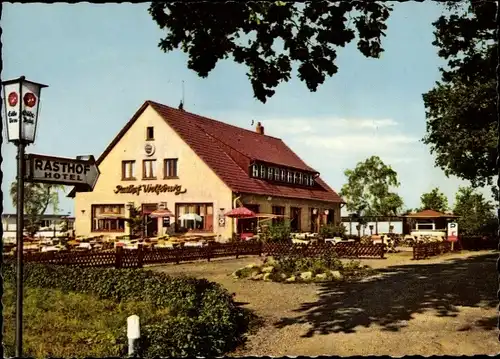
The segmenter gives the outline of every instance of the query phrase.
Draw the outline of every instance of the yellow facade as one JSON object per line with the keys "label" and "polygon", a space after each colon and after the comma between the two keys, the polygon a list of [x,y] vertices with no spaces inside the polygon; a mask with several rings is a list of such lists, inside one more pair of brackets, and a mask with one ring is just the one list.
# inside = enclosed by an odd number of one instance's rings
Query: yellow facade
{"label": "yellow facade", "polygon": [[[223,182],[166,123],[149,105],[135,122],[99,165],[100,176],[92,192],[80,193],[75,193],[75,230],[77,236],[92,236],[105,235],[116,236],[130,233],[127,225],[124,232],[92,232],[92,205],[101,205],[108,204],[115,205],[133,202],[136,207],[146,203],[151,204],[165,202],[170,211],[175,212],[175,204],[182,203],[213,203],[213,232],[223,239],[230,237],[233,229],[231,221],[226,221],[223,227],[219,225],[219,214],[232,208],[232,192]],[[157,194],[141,191],[139,195],[126,193],[115,193],[117,186],[158,185],[180,186],[187,192],[178,194],[171,192]],[[177,168],[178,179],[163,179],[163,160],[169,158],[178,158]],[[142,160],[157,159],[156,172],[157,180],[142,180]],[[136,181],[122,180],[122,161],[136,160]],[[155,148],[154,154],[150,156],[145,155],[145,143],[153,143]],[[153,127],[155,140],[146,142],[146,127]],[[162,221],[158,220],[158,233],[162,232]]]}

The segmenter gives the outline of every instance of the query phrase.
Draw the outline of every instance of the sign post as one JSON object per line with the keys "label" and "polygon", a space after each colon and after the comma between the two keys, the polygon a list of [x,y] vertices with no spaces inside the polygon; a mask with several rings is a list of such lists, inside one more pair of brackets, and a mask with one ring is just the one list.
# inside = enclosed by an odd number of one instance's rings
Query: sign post
{"label": "sign post", "polygon": [[[15,353],[16,357],[22,357],[22,334],[23,300],[23,248],[24,216],[24,165],[25,147],[34,142],[36,134],[38,119],[41,89],[49,86],[26,80],[24,76],[20,78],[2,82],[4,97],[5,117],[8,142],[14,143],[17,147],[17,201],[16,205],[17,217],[16,224],[17,260],[16,277],[17,275],[16,296],[16,333],[15,338],[16,346]],[[3,244],[0,248],[3,254]],[[3,286],[3,277],[1,285]]]}
{"label": "sign post", "polygon": [[454,243],[458,241],[458,224],[455,222],[449,222],[448,225],[447,235],[448,239],[451,243],[451,249],[453,252],[454,248]]}
{"label": "sign post", "polygon": [[136,342],[140,337],[140,320],[139,316],[135,315],[132,315],[127,318],[127,326],[128,348],[128,356],[132,356],[137,353],[135,353],[136,346]]}

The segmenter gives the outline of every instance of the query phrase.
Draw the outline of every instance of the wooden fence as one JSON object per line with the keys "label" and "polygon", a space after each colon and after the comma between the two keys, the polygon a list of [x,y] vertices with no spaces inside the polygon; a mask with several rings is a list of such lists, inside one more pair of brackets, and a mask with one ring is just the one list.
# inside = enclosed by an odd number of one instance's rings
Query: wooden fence
{"label": "wooden fence", "polygon": [[451,242],[443,241],[444,242],[421,243],[415,244],[413,247],[413,259],[417,260],[429,258],[429,257],[438,255],[452,251],[451,250]]}
{"label": "wooden fence", "polygon": [[[315,257],[323,255],[334,254],[341,258],[384,258],[385,245],[367,245],[340,243],[334,246],[330,244],[305,245],[289,244],[266,244],[250,242],[248,243],[218,243],[203,247],[156,248],[152,249],[146,249],[141,246],[136,250],[128,250],[118,247],[114,250],[78,252],[68,252],[64,253],[56,252],[32,253],[24,254],[24,261],[50,264],[67,265],[76,265],[85,267],[139,268],[149,264],[157,264],[176,263],[199,260],[210,260],[215,258],[232,257],[238,257],[244,255],[260,255],[264,254],[275,257],[288,256],[298,256]],[[16,257],[4,255],[5,262],[14,261]]]}

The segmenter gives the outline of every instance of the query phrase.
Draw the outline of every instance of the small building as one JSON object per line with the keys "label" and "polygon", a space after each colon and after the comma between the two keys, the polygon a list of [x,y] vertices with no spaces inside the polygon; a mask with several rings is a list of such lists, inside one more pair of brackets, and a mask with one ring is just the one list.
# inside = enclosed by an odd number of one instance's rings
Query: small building
{"label": "small building", "polygon": [[[265,134],[263,127],[259,122],[254,130],[248,130],[147,100],[112,141],[96,162],[101,174],[92,192],[79,192],[74,188],[68,196],[75,198],[75,228],[77,236],[118,235],[131,234],[126,219],[130,217],[132,208],[139,208],[147,223],[146,236],[162,235],[168,230],[176,231],[182,228],[194,233],[215,235],[221,240],[228,240],[236,231],[234,221],[223,215],[236,206],[242,205],[255,212],[278,215],[289,219],[293,231],[302,232],[308,231],[317,232],[322,224],[340,223],[340,209],[343,202],[339,195],[320,178],[319,172],[307,165],[280,139]],[[155,218],[159,211],[171,214],[167,217]],[[238,222],[242,225],[253,226],[252,220]]]}
{"label": "small building", "polygon": [[442,213],[431,209],[427,209],[418,212],[409,214],[405,216],[408,219],[411,226],[411,236],[419,238],[423,236],[434,237],[438,237],[443,239],[447,238],[448,223],[457,219],[459,217],[452,214]]}
{"label": "small building", "polygon": [[[59,237],[72,232],[74,225],[75,218],[69,215],[49,214],[40,215],[40,228],[35,237],[48,238]],[[2,214],[2,219],[3,237],[4,241],[9,242],[15,241],[16,237],[17,223],[17,218],[16,214]]]}

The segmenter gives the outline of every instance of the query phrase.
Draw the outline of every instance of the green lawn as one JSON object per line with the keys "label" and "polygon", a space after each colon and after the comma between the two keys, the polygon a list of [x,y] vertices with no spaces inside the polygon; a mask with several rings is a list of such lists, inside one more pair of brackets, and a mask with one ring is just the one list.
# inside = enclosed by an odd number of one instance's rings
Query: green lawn
{"label": "green lawn", "polygon": [[[157,321],[165,317],[165,309],[155,310],[150,303],[142,302],[127,302],[117,303],[110,300],[101,300],[89,295],[76,293],[64,293],[59,290],[54,290],[34,288],[25,288],[24,301],[24,323],[23,356],[30,356],[40,358],[49,356],[62,357],[96,357],[123,356],[123,352],[126,348],[126,320],[129,315],[138,314],[142,323]],[[7,357],[14,356],[15,320],[15,288],[9,283],[5,283],[4,302],[5,331],[4,342]]]}

